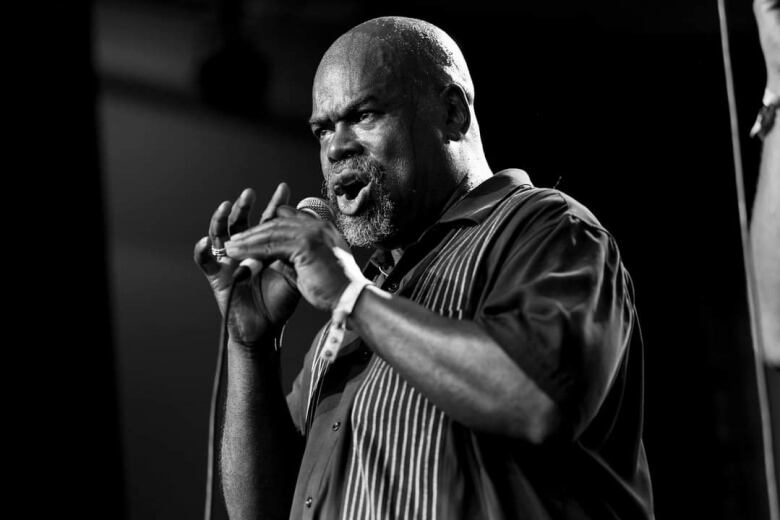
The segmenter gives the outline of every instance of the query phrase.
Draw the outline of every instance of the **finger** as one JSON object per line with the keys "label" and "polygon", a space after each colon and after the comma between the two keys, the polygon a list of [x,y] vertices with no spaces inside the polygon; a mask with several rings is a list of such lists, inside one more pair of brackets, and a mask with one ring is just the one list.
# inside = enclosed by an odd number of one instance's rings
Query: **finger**
{"label": "finger", "polygon": [[318,218],[313,215],[309,213],[298,210],[288,205],[282,205],[277,208],[277,217],[292,218]]}
{"label": "finger", "polygon": [[286,240],[276,241],[266,240],[261,243],[257,243],[238,247],[234,246],[228,250],[230,257],[240,261],[248,258],[252,258],[260,261],[265,265],[273,261],[278,260],[285,262],[290,262],[292,257],[299,252],[299,244]]}
{"label": "finger", "polygon": [[275,217],[276,213],[278,207],[289,203],[290,195],[290,189],[286,183],[280,183],[277,187],[269,202],[261,216],[260,223],[261,224]]}
{"label": "finger", "polygon": [[250,188],[246,188],[241,194],[232,206],[231,212],[228,218],[228,232],[230,236],[248,229],[249,225],[249,216],[256,199],[255,191]]}
{"label": "finger", "polygon": [[254,228],[251,236],[245,239],[228,241],[225,245],[228,255],[232,258],[239,260],[247,258],[253,258],[265,261],[271,259],[281,259],[286,260],[292,256],[299,248],[298,240],[301,236],[301,228],[288,222],[280,222],[275,220],[260,227]]}
{"label": "finger", "polygon": [[207,237],[203,237],[196,243],[193,254],[195,262],[204,273],[209,276],[217,273],[220,269],[220,264],[210,252],[211,240]]}
{"label": "finger", "polygon": [[290,238],[296,238],[302,236],[305,231],[311,225],[310,220],[306,217],[298,217],[306,220],[302,222],[296,218],[279,217],[254,227],[244,232],[233,236],[225,243],[234,246],[241,246],[265,240],[270,232],[284,232],[288,234]]}
{"label": "finger", "polygon": [[222,248],[225,241],[229,240],[227,219],[231,208],[231,205],[229,201],[224,201],[217,208],[212,217],[209,228],[209,238],[212,244],[216,248]]}
{"label": "finger", "polygon": [[277,220],[282,221],[293,221],[297,220],[307,226],[307,230],[311,226],[316,225],[311,222],[312,220],[321,222],[325,224],[328,233],[342,249],[351,251],[351,248],[336,227],[333,221],[312,214],[304,211],[301,211],[290,206],[280,206],[277,211]]}

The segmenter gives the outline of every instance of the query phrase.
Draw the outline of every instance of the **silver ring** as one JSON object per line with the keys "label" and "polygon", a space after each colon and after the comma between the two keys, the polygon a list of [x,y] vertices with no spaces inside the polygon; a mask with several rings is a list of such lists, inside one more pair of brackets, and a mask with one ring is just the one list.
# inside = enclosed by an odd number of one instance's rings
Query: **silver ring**
{"label": "silver ring", "polygon": [[211,246],[210,250],[211,250],[212,257],[213,256],[218,260],[219,260],[227,256],[226,249],[224,248],[216,248],[212,246]]}

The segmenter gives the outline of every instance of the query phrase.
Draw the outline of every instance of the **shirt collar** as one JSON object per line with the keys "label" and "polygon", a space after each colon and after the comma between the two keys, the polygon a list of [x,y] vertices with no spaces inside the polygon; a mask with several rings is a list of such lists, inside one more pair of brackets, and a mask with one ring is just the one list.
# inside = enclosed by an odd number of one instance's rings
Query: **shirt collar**
{"label": "shirt collar", "polygon": [[[496,202],[502,199],[516,188],[524,185],[533,186],[527,173],[519,169],[505,169],[488,178],[476,187],[470,191],[466,191],[464,182],[456,188],[455,192],[445,205],[446,209],[435,225],[467,220],[477,224],[481,223],[495,206]],[[390,252],[376,248],[363,272],[374,276],[380,274],[386,275],[393,267],[394,263]]]}
{"label": "shirt collar", "polygon": [[532,186],[529,176],[525,171],[518,169],[505,169],[491,176],[469,192],[463,197],[449,207],[438,221],[438,224],[448,223],[460,220],[469,220],[477,224],[482,222],[494,207],[497,201],[502,199],[517,187],[524,185]]}

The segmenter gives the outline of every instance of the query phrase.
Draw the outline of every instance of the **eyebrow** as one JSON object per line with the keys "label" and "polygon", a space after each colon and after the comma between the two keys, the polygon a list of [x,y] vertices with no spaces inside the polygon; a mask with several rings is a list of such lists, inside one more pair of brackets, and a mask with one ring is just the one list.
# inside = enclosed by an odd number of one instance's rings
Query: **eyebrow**
{"label": "eyebrow", "polygon": [[[378,103],[379,101],[377,97],[373,94],[368,94],[348,104],[340,113],[339,118],[342,118],[358,109],[362,106],[371,103]],[[330,118],[322,116],[321,117],[313,116],[308,119],[309,126],[312,126],[324,124]]]}

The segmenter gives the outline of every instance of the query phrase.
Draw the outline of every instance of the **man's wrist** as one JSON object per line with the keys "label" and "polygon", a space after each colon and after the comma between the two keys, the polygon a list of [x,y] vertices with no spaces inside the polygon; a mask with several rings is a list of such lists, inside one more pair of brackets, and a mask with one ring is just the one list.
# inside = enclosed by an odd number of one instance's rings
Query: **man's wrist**
{"label": "man's wrist", "polygon": [[372,282],[363,276],[361,272],[359,275],[353,275],[350,281],[341,293],[337,301],[332,310],[331,320],[323,347],[320,352],[320,358],[324,361],[329,363],[334,361],[344,341],[347,325],[347,321],[351,314],[359,297],[366,288],[373,286]]}
{"label": "man's wrist", "polygon": [[354,259],[352,255],[339,247],[333,247],[332,251],[342,266],[347,282],[341,289],[336,300],[332,302],[331,311],[334,315],[349,315],[359,294],[365,286],[371,283],[363,274]]}
{"label": "man's wrist", "polygon": [[228,349],[229,353],[249,359],[265,358],[281,349],[281,340],[283,331],[283,327],[278,329],[268,330],[256,339],[248,340],[231,336],[228,339]]}
{"label": "man's wrist", "polygon": [[345,319],[350,316],[353,311],[356,302],[362,292],[367,286],[371,286],[372,282],[365,278],[361,278],[359,279],[353,280],[346,286],[333,309],[333,313],[334,317]]}
{"label": "man's wrist", "polygon": [[762,100],[762,106],[750,131],[750,137],[758,137],[763,140],[777,125],[776,121],[777,117],[778,107],[780,107],[780,96],[777,91],[774,91],[767,87],[764,92]]}

